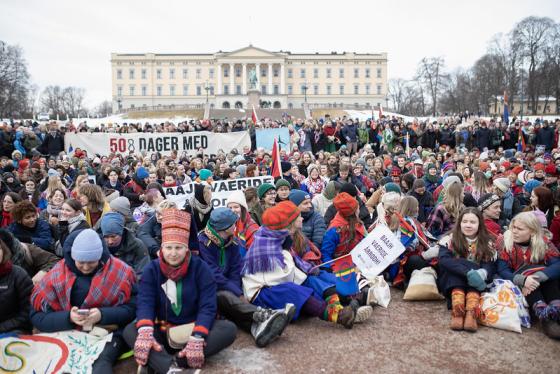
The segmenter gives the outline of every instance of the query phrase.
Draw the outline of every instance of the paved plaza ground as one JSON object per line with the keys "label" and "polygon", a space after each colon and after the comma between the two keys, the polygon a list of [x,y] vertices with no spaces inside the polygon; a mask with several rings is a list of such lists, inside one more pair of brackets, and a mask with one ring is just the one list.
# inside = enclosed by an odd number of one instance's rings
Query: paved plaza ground
{"label": "paved plaza ground", "polygon": [[[281,338],[265,349],[257,349],[249,335],[240,331],[234,344],[226,350],[208,360],[201,373],[342,373],[472,373],[560,373],[560,341],[549,340],[540,330],[540,326],[524,329],[522,334],[485,327],[481,327],[477,333],[453,332],[448,327],[450,315],[444,302],[407,302],[402,300],[402,292],[391,288],[392,300],[387,309],[376,307],[372,319],[349,330],[315,319],[305,319],[289,326]],[[130,373],[135,371],[137,365],[130,359],[119,364],[115,369],[115,373]]]}

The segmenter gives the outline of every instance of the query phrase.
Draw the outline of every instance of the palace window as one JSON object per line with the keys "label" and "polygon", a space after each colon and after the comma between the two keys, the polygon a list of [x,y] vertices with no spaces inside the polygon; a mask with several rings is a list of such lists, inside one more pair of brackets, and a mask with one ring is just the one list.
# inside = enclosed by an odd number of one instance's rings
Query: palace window
{"label": "palace window", "polygon": [[344,78],[344,68],[340,68],[339,71],[339,78]]}
{"label": "palace window", "polygon": [[147,70],[145,69],[141,69],[141,79],[147,79]]}
{"label": "palace window", "polygon": [[209,70],[209,79],[213,79],[214,77],[214,69],[212,68],[210,69]]}
{"label": "palace window", "polygon": [[331,68],[327,68],[326,71],[326,78],[330,79],[331,77]]}
{"label": "palace window", "polygon": [[292,95],[293,93],[293,89],[292,85],[288,85],[287,87],[288,93],[288,95]]}
{"label": "palace window", "polygon": [[371,69],[367,68],[365,70],[365,76],[366,78],[370,78],[370,70]]}
{"label": "palace window", "polygon": [[224,68],[223,71],[223,77],[227,77],[225,78],[229,77],[229,68]]}
{"label": "palace window", "polygon": [[225,95],[229,95],[229,85],[224,85],[223,88],[223,94]]}
{"label": "palace window", "polygon": [[156,79],[161,79],[162,77],[162,71],[161,69],[157,69],[156,72]]}
{"label": "palace window", "polygon": [[314,68],[313,71],[313,78],[317,79],[318,77],[319,79],[319,70],[318,68]]}
{"label": "palace window", "polygon": [[288,68],[290,69],[287,69],[287,76],[288,78],[292,78],[293,76],[293,72],[292,68]]}
{"label": "palace window", "polygon": [[241,77],[242,73],[242,69],[240,68],[236,68],[235,71],[235,76],[237,77]]}
{"label": "palace window", "polygon": [[135,94],[135,87],[136,86],[133,85],[129,86],[129,94],[130,96],[134,96]]}
{"label": "palace window", "polygon": [[344,85],[340,85],[339,88],[339,93],[340,95],[344,95]]}
{"label": "palace window", "polygon": [[274,68],[273,71],[273,75],[274,77],[278,77],[279,75],[279,70],[278,68]]}
{"label": "palace window", "polygon": [[183,85],[183,96],[188,96],[189,92],[188,88],[190,87],[187,85]]}
{"label": "palace window", "polygon": [[318,95],[319,93],[319,87],[318,85],[314,85],[313,89],[314,95]]}
{"label": "palace window", "polygon": [[326,88],[327,95],[331,95],[332,93],[332,89],[331,85],[327,85]]}
{"label": "palace window", "polygon": [[262,85],[261,87],[261,91],[263,95],[267,95],[267,87],[266,85]]}
{"label": "palace window", "polygon": [[382,70],[381,68],[377,68],[377,78],[382,78]]}
{"label": "palace window", "polygon": [[196,88],[196,94],[197,96],[201,96],[202,94],[202,89],[201,85],[197,85]]}
{"label": "palace window", "polygon": [[196,79],[201,79],[201,69],[196,69]]}
{"label": "palace window", "polygon": [[366,95],[370,95],[370,85],[365,85],[365,93]]}
{"label": "palace window", "polygon": [[300,78],[306,78],[306,69],[302,68],[300,71]]}
{"label": "palace window", "polygon": [[266,68],[261,68],[261,72],[260,73],[261,77],[266,77],[267,75],[267,73]]}
{"label": "palace window", "polygon": [[169,78],[171,79],[175,79],[175,69],[170,69],[169,72]]}
{"label": "palace window", "polygon": [[355,68],[354,71],[354,78],[359,78],[359,68]]}
{"label": "palace window", "polygon": [[141,90],[142,96],[147,96],[147,85],[146,87],[145,85],[141,87]]}
{"label": "palace window", "polygon": [[359,94],[359,86],[360,85],[356,84],[354,86],[354,94],[357,95]]}
{"label": "palace window", "polygon": [[122,79],[122,69],[117,69],[116,73],[117,77],[117,79]]}
{"label": "palace window", "polygon": [[118,97],[122,96],[122,86],[118,86],[117,89],[117,96],[120,96]]}
{"label": "palace window", "polygon": [[279,93],[279,87],[278,85],[274,85],[273,88],[274,95],[278,95]]}
{"label": "palace window", "polygon": [[378,84],[376,88],[377,94],[377,95],[381,95],[382,93],[382,85]]}
{"label": "palace window", "polygon": [[157,96],[162,96],[162,86],[157,86],[157,90],[156,93],[157,91]]}
{"label": "palace window", "polygon": [[236,85],[236,93],[237,95],[241,95],[242,93],[242,86],[240,85]]}
{"label": "palace window", "polygon": [[134,79],[135,75],[135,70],[133,69],[129,69],[129,79]]}
{"label": "palace window", "polygon": [[183,79],[187,79],[188,77],[188,69],[183,69],[182,71],[182,75]]}

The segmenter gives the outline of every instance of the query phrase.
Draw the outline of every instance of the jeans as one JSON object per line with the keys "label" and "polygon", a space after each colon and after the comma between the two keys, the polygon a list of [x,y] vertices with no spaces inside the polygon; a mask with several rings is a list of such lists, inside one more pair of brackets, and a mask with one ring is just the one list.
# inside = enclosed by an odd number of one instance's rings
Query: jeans
{"label": "jeans", "polygon": [[257,310],[256,306],[250,303],[242,301],[241,299],[229,291],[217,291],[217,298],[218,310],[220,314],[227,319],[232,321],[239,327],[250,334],[253,321],[253,313]]}
{"label": "jeans", "polygon": [[109,374],[113,373],[112,367],[117,360],[120,355],[127,347],[125,342],[122,336],[113,334],[112,340],[107,343],[99,356],[93,364],[92,369],[92,374]]}

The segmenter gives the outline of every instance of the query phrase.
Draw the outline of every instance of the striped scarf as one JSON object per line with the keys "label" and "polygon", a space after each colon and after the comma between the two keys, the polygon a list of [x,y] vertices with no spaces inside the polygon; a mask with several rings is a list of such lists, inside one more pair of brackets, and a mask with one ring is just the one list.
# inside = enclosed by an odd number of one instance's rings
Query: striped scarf
{"label": "striped scarf", "polygon": [[[94,275],[87,295],[82,305],[78,306],[85,309],[105,307],[126,304],[130,299],[133,286],[136,281],[133,270],[122,261],[111,255],[107,262],[98,269]],[[35,310],[44,312],[53,311],[69,311],[72,306],[70,302],[71,292],[76,276],[66,264],[65,260],[61,260],[47,273],[40,283],[35,286],[31,298],[32,305]]]}

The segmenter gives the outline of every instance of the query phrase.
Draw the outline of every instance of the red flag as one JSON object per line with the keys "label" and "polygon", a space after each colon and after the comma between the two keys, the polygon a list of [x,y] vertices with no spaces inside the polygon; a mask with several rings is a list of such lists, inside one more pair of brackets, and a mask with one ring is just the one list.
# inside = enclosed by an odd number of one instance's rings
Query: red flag
{"label": "red flag", "polygon": [[383,117],[383,112],[381,104],[379,107],[379,120],[381,120],[382,115]]}
{"label": "red flag", "polygon": [[280,159],[280,153],[277,140],[276,137],[274,140],[272,152],[272,161],[271,174],[274,178],[278,177],[278,178],[282,176],[281,170]]}
{"label": "red flag", "polygon": [[258,121],[258,119],[254,105],[252,108],[252,118],[253,124],[256,124]]}

